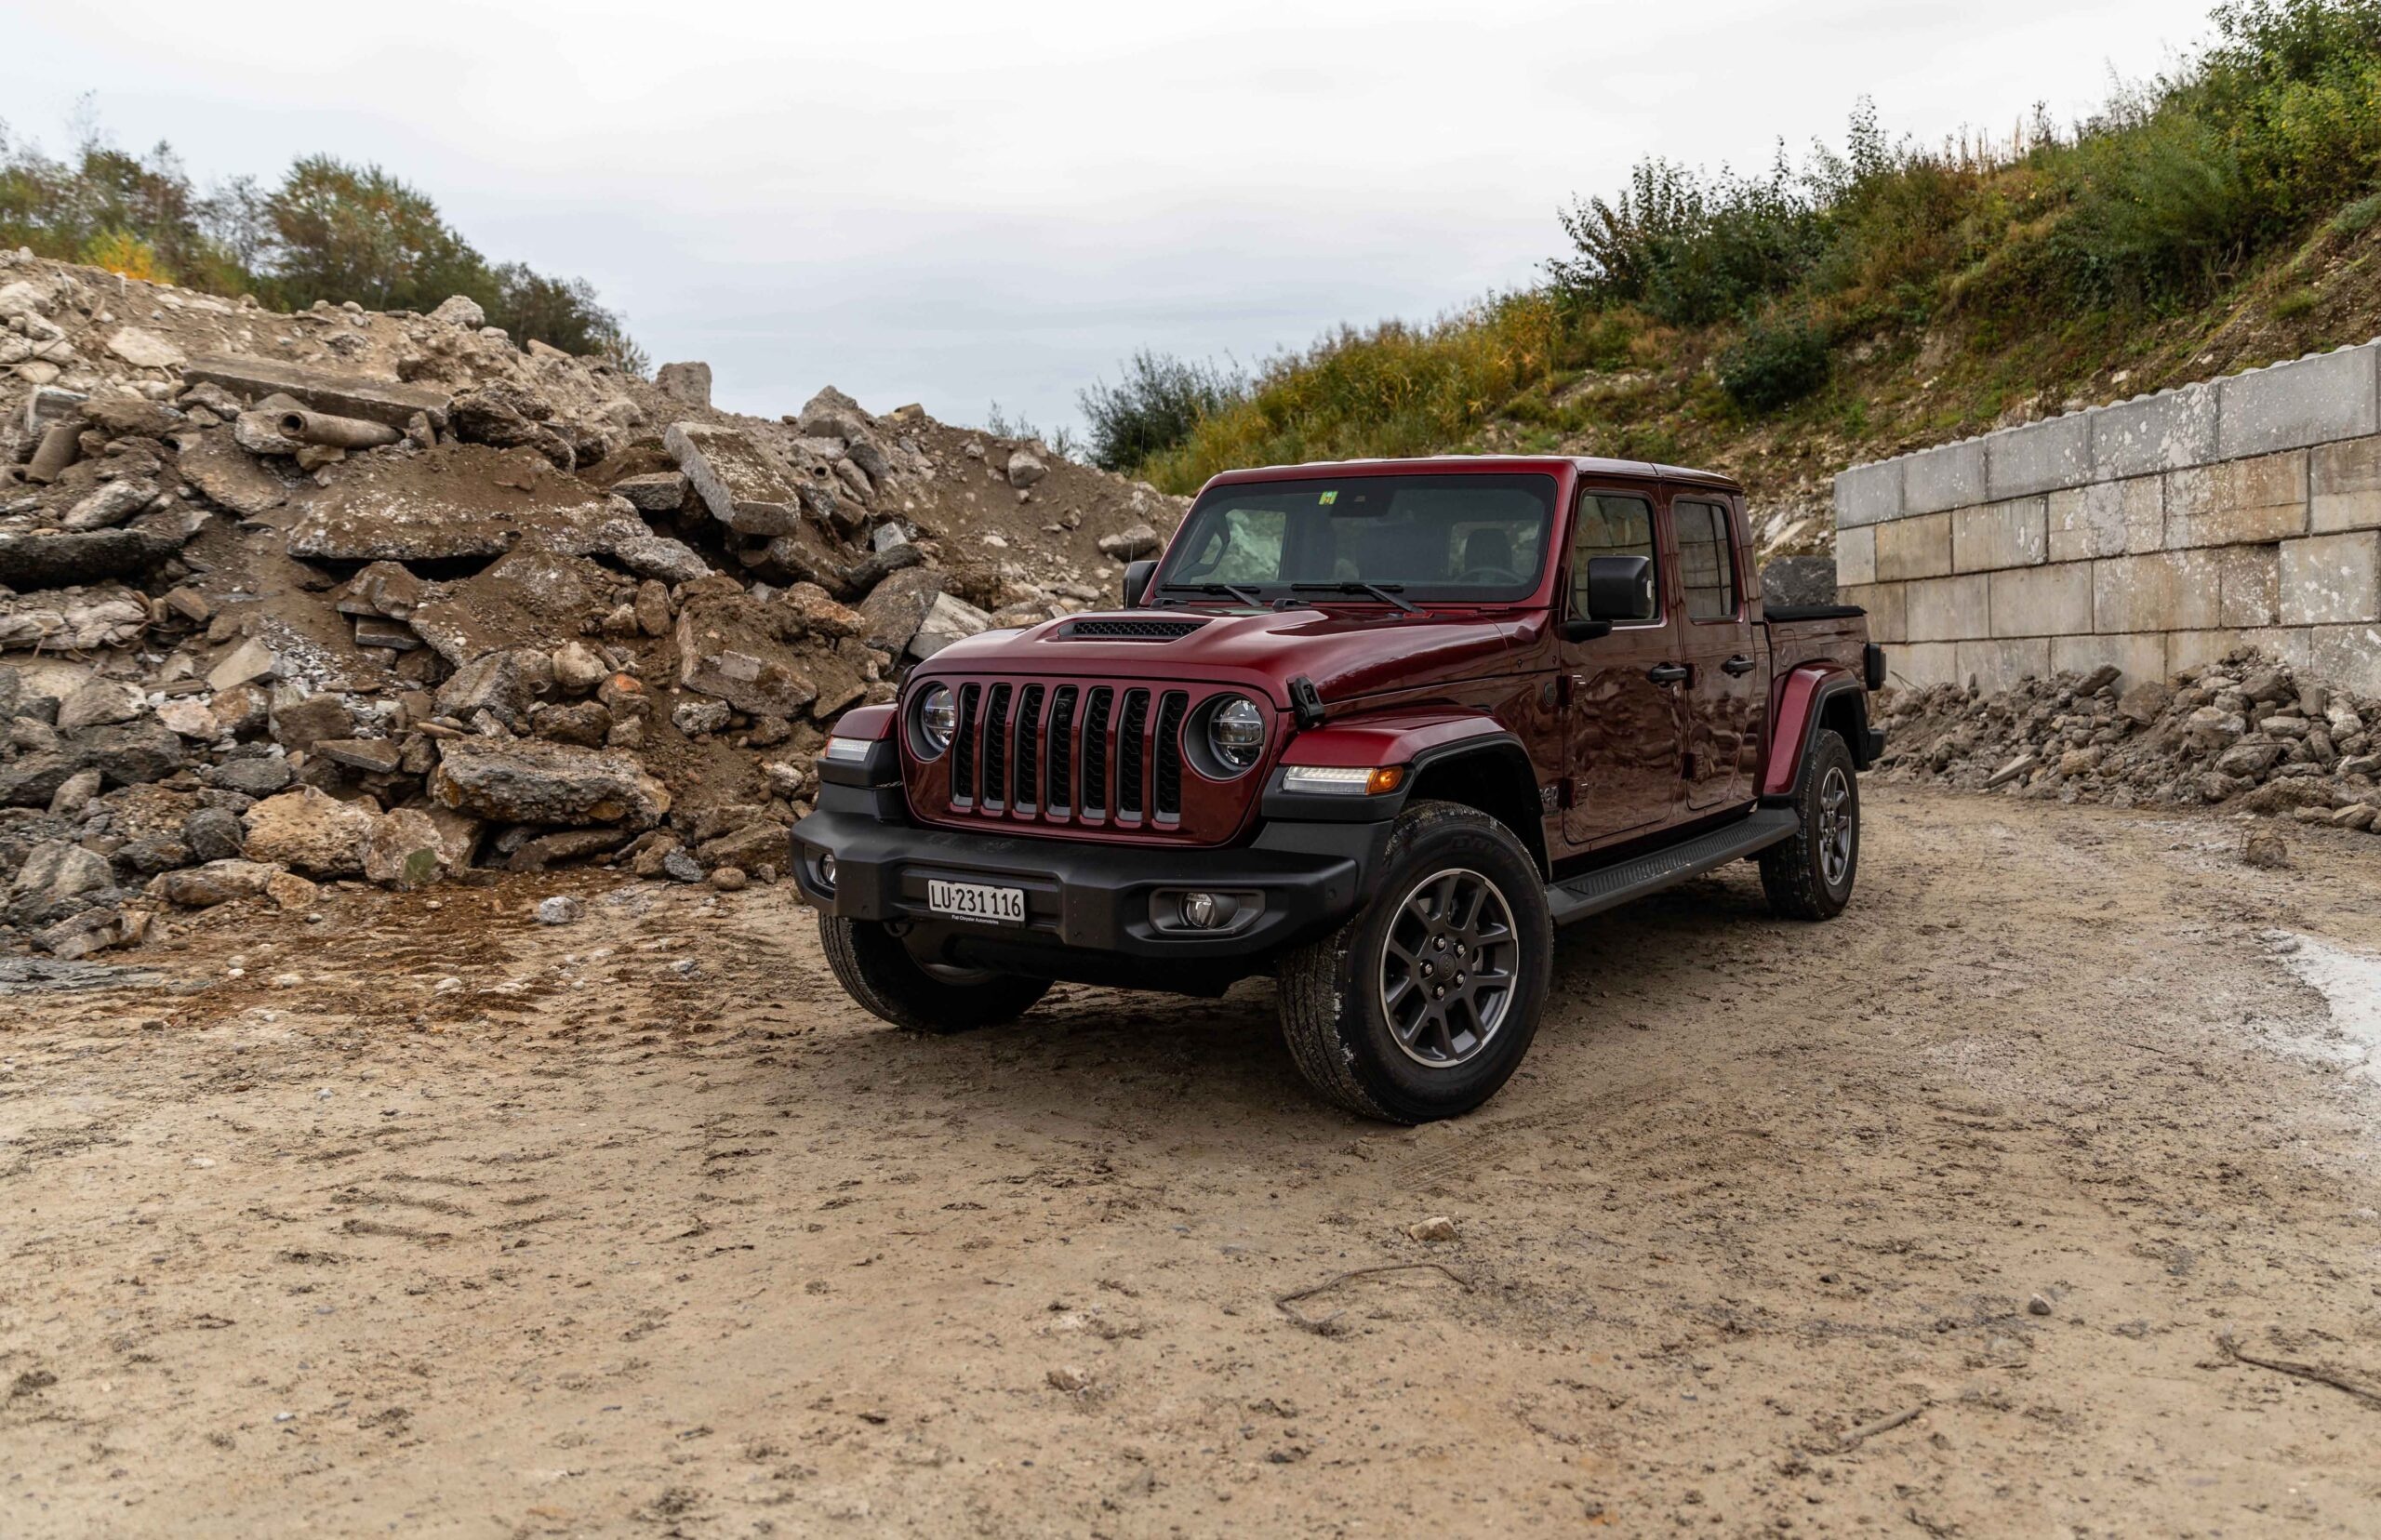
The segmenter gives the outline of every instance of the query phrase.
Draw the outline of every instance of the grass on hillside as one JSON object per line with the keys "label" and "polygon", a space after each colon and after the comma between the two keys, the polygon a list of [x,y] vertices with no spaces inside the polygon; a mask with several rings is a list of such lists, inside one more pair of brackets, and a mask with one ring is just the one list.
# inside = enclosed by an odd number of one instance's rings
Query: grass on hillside
{"label": "grass on hillside", "polygon": [[1243,378],[1143,354],[1120,385],[1085,393],[1094,449],[1102,462],[1184,493],[1233,465],[1484,448],[1559,449],[1712,463],[1802,487],[1850,459],[2065,408],[2076,392],[2135,391],[2369,335],[2381,310],[2371,232],[2381,218],[2381,0],[2244,0],[2215,10],[2213,42],[2170,73],[2122,90],[2091,120],[2064,129],[2038,121],[2005,141],[1966,140],[1931,149],[1888,139],[1863,102],[1845,145],[1750,178],[1644,162],[1621,193],[1577,203],[1562,217],[1572,248],[1537,289],[1495,297],[1433,323],[1344,329]]}

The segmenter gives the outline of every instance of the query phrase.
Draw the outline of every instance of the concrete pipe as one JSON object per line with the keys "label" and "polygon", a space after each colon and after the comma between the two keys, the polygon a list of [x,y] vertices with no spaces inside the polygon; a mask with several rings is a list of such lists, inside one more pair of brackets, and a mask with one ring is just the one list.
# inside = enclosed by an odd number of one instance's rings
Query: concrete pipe
{"label": "concrete pipe", "polygon": [[277,415],[273,424],[280,436],[295,443],[350,450],[369,449],[397,443],[406,436],[401,431],[378,422],[304,410],[286,410]]}

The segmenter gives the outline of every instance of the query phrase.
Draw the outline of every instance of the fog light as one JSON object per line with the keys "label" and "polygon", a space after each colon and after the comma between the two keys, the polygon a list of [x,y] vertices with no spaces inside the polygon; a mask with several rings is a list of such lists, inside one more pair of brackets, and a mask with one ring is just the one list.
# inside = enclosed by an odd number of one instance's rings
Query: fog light
{"label": "fog light", "polygon": [[822,853],[817,860],[817,872],[821,887],[831,892],[835,888],[837,866],[836,857],[831,853]]}
{"label": "fog light", "polygon": [[1181,912],[1184,923],[1194,928],[1203,929],[1213,928],[1221,922],[1223,908],[1213,894],[1203,893],[1186,894],[1181,902]]}

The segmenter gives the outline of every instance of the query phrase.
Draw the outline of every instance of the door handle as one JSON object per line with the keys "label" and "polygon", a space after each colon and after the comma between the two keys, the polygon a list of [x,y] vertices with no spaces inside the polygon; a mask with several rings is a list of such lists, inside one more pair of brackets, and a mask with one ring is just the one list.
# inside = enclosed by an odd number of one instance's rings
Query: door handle
{"label": "door handle", "polygon": [[1739,676],[1750,672],[1756,666],[1754,660],[1746,655],[1739,654],[1730,657],[1722,666],[1723,671],[1733,676]]}
{"label": "door handle", "polygon": [[1691,670],[1687,666],[1674,663],[1666,663],[1648,670],[1647,678],[1657,684],[1670,684],[1683,682],[1690,678]]}

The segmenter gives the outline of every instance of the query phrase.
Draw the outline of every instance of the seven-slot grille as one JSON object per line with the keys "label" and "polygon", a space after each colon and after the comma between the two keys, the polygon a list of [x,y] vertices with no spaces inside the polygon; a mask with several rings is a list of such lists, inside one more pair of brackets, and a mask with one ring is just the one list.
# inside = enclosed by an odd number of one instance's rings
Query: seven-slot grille
{"label": "seven-slot grille", "polygon": [[1048,823],[1167,828],[1180,821],[1183,795],[1182,731],[1193,702],[1190,691],[1124,684],[969,683],[956,686],[958,721],[949,755],[949,811],[958,816],[1030,819]]}

